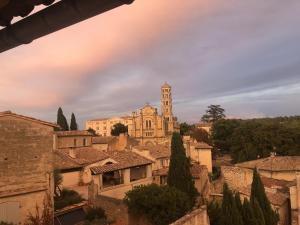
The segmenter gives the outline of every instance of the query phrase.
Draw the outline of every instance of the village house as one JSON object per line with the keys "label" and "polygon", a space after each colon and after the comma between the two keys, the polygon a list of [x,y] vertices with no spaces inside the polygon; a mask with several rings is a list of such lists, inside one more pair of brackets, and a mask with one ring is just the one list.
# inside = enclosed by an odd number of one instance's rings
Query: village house
{"label": "village house", "polygon": [[104,196],[119,199],[123,199],[126,192],[130,190],[135,186],[151,184],[152,182],[152,161],[133,152],[129,151],[112,151],[107,153],[112,161],[108,162],[104,165],[100,166],[91,167],[93,183],[97,188],[97,193]]}
{"label": "village house", "polygon": [[0,221],[16,224],[24,224],[29,213],[36,214],[36,206],[42,212],[46,205],[53,213],[53,168],[52,164],[53,148],[53,135],[54,129],[59,127],[55,124],[6,111],[0,113],[0,147],[1,145],[0,157]]}
{"label": "village house", "polygon": [[92,148],[92,135],[87,131],[59,131],[55,133],[54,137],[55,143],[55,149],[54,154],[55,158],[54,163],[55,169],[59,170],[63,178],[62,187],[75,187],[81,185],[86,185],[90,183],[92,179],[90,168],[94,166],[99,166],[103,165],[109,161],[110,162],[111,160],[107,154],[100,150]]}
{"label": "village house", "polygon": [[110,136],[106,137],[100,136],[96,136],[92,138],[92,144],[93,148],[98,149],[104,151],[113,151],[111,150],[121,151],[126,149],[130,149],[134,146],[138,145],[139,143],[140,142],[126,134],[121,134],[118,136]]}
{"label": "village house", "polygon": [[214,124],[210,123],[198,123],[197,125],[196,123],[196,128],[204,130],[209,134],[211,134],[212,126]]}
{"label": "village house", "polygon": [[186,151],[186,155],[191,158],[192,162],[196,162],[200,164],[200,165],[204,165],[207,166],[208,172],[211,173],[212,173],[212,146],[209,145],[203,142],[198,142],[194,139],[189,136],[184,136],[183,139],[184,146]]}
{"label": "village house", "polygon": [[[146,146],[137,146],[132,149],[132,151],[145,157],[153,161],[152,168],[153,183],[160,185],[167,185],[167,179],[169,168],[171,152],[170,147],[163,145],[148,145]],[[210,192],[209,187],[209,183],[208,170],[206,165],[200,165],[197,161],[192,164],[191,172],[195,183],[195,187],[197,188],[198,192],[202,194],[202,196],[208,196]]]}
{"label": "village house", "polygon": [[290,224],[290,221],[293,221],[293,224],[299,224],[298,211],[299,207],[298,192],[300,189],[297,185],[297,175],[300,169],[300,156],[276,156],[273,154],[269,157],[236,164],[232,166],[221,166],[222,180],[228,184],[231,189],[238,191],[245,196],[249,196],[251,190],[250,186],[252,182],[252,176],[254,168],[257,168],[262,178],[265,188],[267,196],[269,199],[273,208],[279,212],[281,225]]}

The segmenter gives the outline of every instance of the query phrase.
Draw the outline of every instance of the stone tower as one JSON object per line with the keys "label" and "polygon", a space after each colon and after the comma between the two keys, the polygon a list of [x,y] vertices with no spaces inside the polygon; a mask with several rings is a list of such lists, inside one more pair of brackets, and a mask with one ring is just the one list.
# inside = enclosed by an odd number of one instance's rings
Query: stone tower
{"label": "stone tower", "polygon": [[165,121],[165,125],[167,133],[168,132],[173,132],[174,130],[173,116],[172,107],[172,98],[171,87],[168,83],[164,82],[166,83],[161,87],[161,107],[162,115]]}

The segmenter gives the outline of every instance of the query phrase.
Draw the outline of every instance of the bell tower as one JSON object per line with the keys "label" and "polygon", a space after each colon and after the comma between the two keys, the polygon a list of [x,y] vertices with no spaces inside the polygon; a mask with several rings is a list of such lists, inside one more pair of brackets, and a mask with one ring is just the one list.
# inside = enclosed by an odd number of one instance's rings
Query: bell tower
{"label": "bell tower", "polygon": [[168,83],[164,82],[166,83],[161,87],[161,107],[162,115],[165,121],[165,125],[167,133],[168,132],[173,132],[174,128],[173,118],[172,105],[172,98],[171,87]]}

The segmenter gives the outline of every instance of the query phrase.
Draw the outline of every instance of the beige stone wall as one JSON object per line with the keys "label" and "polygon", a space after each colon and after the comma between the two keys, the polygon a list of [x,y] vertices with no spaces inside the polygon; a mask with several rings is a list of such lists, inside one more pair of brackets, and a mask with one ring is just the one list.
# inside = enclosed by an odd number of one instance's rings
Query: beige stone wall
{"label": "beige stone wall", "polygon": [[197,162],[201,165],[203,165],[207,166],[209,174],[210,173],[212,172],[212,156],[211,149],[197,149],[193,147],[191,147],[190,156],[192,160]]}
{"label": "beige stone wall", "polygon": [[169,225],[208,225],[210,224],[207,212],[207,210],[206,206],[202,206],[201,208],[195,210],[183,217],[171,224]]}
{"label": "beige stone wall", "polygon": [[224,182],[226,182],[230,188],[230,189],[234,190],[238,190],[243,187],[245,187],[251,184],[252,182],[252,177],[253,171],[250,169],[246,169],[233,166],[221,166],[221,172],[224,179]]}
{"label": "beige stone wall", "polygon": [[[53,191],[53,171],[52,164],[53,142],[53,128],[36,122],[34,122],[11,116],[6,116],[4,117],[0,117],[0,144],[1,148],[0,155],[0,202],[4,202],[9,196],[9,201],[19,202],[23,206],[15,217],[20,218],[20,222],[24,222],[24,218],[28,211],[32,209],[32,204],[35,199],[44,199],[39,196],[30,198],[27,194],[36,191],[46,192],[52,195]],[[38,206],[43,207],[38,200]]]}
{"label": "beige stone wall", "polygon": [[[57,143],[56,147],[59,149],[66,148],[76,147],[80,147],[91,146],[92,144],[92,137],[90,136],[66,136],[62,137],[56,137]],[[85,139],[85,143],[84,145],[84,141]]]}

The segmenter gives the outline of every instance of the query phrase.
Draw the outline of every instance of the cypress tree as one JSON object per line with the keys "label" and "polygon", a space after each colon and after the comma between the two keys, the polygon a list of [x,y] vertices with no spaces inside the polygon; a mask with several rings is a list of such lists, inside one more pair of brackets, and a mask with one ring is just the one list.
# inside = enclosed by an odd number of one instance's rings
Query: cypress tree
{"label": "cypress tree", "polygon": [[194,206],[196,197],[198,193],[194,185],[193,177],[192,177],[190,169],[191,167],[190,159],[186,158],[185,151],[180,133],[174,132],[172,136],[171,147],[171,152],[170,163],[167,181],[168,185],[174,187],[188,195],[190,199],[190,205],[191,209]]}
{"label": "cypress tree", "polygon": [[243,206],[241,201],[239,192],[235,193],[234,199],[235,197],[235,202],[236,206],[240,213],[241,214],[242,214],[242,210]]}
{"label": "cypress tree", "polygon": [[68,131],[69,129],[68,123],[65,116],[64,115],[62,110],[60,106],[57,113],[57,123],[61,128],[64,131]]}
{"label": "cypress tree", "polygon": [[[245,225],[264,225],[264,219],[260,208],[255,208],[256,212],[255,214],[254,211],[253,207],[248,200],[245,197],[243,205],[242,212],[243,221]],[[257,218],[255,215],[259,209],[261,214],[257,213],[261,216]],[[257,206],[259,207],[259,205]]]}
{"label": "cypress tree", "polygon": [[256,168],[255,168],[253,172],[253,178],[251,190],[250,202],[254,205],[255,198],[256,199],[263,213],[265,222],[265,225],[277,225],[279,218],[278,214],[273,210],[269,201],[266,195],[264,186],[261,179],[259,174]]}
{"label": "cypress tree", "polygon": [[255,221],[256,225],[266,225],[266,224],[263,212],[260,206],[258,200],[254,198],[250,204],[252,209],[253,209]]}
{"label": "cypress tree", "polygon": [[70,130],[78,130],[78,127],[74,113],[72,113],[71,117]]}
{"label": "cypress tree", "polygon": [[223,198],[222,207],[221,224],[224,225],[244,225],[243,221],[242,216],[236,205],[236,202],[232,192],[228,187],[229,186],[225,183],[223,186]]}

